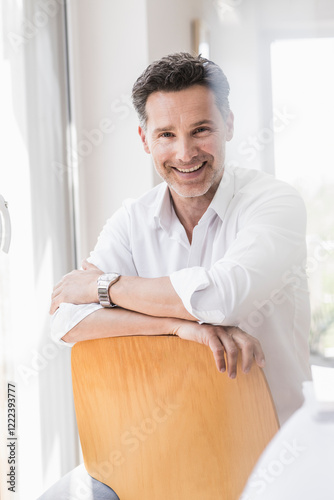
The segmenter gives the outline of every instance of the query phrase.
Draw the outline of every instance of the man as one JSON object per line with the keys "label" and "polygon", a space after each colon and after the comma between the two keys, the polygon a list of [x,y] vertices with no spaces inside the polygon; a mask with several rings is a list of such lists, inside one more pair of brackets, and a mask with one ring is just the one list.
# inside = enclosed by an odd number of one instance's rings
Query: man
{"label": "man", "polygon": [[182,53],[168,56],[150,65],[133,86],[133,102],[140,121],[139,132],[145,151],[151,155],[157,172],[166,181],[134,201],[127,201],[107,222],[89,259],[83,263],[83,269],[66,275],[54,289],[50,311],[53,315],[52,337],[70,344],[85,339],[137,334],[144,330],[147,335],[170,334],[208,345],[212,351],[217,368],[235,378],[237,355],[241,352],[243,371],[248,372],[254,359],[262,367],[266,356],[266,374],[281,422],[285,420],[302,403],[301,382],[309,378],[307,341],[309,325],[309,302],[304,265],[306,256],[305,235],[305,211],[303,203],[293,188],[261,172],[225,166],[225,144],[233,137],[233,116],[228,103],[229,85],[221,69],[211,61]]}

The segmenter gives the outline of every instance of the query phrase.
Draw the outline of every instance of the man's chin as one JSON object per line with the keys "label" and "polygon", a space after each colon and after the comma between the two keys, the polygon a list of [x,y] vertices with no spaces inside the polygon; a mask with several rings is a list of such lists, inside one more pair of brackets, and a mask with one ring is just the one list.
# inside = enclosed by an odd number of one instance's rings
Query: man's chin
{"label": "man's chin", "polygon": [[206,195],[210,188],[210,186],[200,186],[196,187],[184,186],[178,186],[174,184],[168,183],[169,187],[173,195],[174,192],[178,197],[179,197],[187,199],[194,198],[198,198],[202,196]]}

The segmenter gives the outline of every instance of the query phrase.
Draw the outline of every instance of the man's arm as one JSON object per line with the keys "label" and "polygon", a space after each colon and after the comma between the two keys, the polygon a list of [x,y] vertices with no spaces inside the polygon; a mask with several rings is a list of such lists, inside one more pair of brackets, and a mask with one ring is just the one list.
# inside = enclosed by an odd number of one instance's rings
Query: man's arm
{"label": "man's arm", "polygon": [[189,313],[184,306],[182,301],[179,296],[175,291],[172,285],[169,277],[151,278],[144,278],[133,276],[124,276],[108,290],[112,302],[124,308],[144,313],[149,313],[153,316],[162,316],[175,317],[191,321],[196,321],[199,319]]}
{"label": "man's arm", "polygon": [[[185,309],[182,301],[175,291],[170,281],[169,277],[153,278],[144,278],[133,276],[123,276],[109,289],[109,294],[113,303],[123,308],[152,316],[163,317],[172,317],[194,321],[198,320]],[[55,286],[52,296],[52,301],[50,311],[51,315],[56,311],[60,304],[64,302],[76,304],[98,303],[97,284],[97,278],[102,272],[94,265],[86,261],[82,263],[83,271],[74,271],[64,276],[60,282]]]}
{"label": "man's arm", "polygon": [[245,373],[249,372],[254,359],[260,367],[264,367],[264,355],[260,344],[256,339],[236,328],[226,328],[206,324],[200,325],[194,322],[175,318],[149,316],[119,308],[111,309],[100,309],[87,316],[61,338],[66,342],[74,342],[93,339],[120,336],[143,335],[176,335],[183,339],[195,341],[211,348],[218,371],[224,372],[227,368],[228,375],[232,378],[236,376],[238,352],[241,351],[242,361],[242,368]]}

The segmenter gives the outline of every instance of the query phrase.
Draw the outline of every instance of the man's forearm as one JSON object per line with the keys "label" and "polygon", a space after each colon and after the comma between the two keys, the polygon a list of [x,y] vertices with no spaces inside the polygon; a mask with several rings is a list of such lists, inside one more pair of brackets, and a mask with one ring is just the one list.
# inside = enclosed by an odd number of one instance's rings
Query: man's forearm
{"label": "man's forearm", "polygon": [[180,298],[173,288],[169,277],[153,278],[144,278],[127,276],[123,276],[109,290],[111,300],[120,307],[152,316],[178,318],[193,321],[198,320],[186,310]]}
{"label": "man's forearm", "polygon": [[153,335],[176,334],[180,321],[173,318],[154,317],[119,308],[111,309],[100,309],[87,316],[62,337],[62,340],[69,343],[86,340],[120,336],[143,335]]}
{"label": "man's forearm", "polygon": [[194,341],[208,346],[211,350],[218,370],[222,372],[226,370],[226,363],[229,376],[233,379],[236,375],[238,351],[241,350],[243,371],[248,372],[254,359],[260,366],[264,366],[264,356],[259,342],[254,338],[236,328],[229,330],[222,327],[197,323],[176,318],[154,317],[118,308],[113,309],[100,309],[87,316],[61,338],[66,342],[70,343],[79,341],[121,336],[150,335],[154,336],[167,334],[178,335],[181,339]]}
{"label": "man's forearm", "polygon": [[[193,321],[198,320],[188,312],[184,306],[182,301],[174,289],[172,285],[169,277],[151,278],[143,278],[135,276],[122,276],[109,290],[111,301],[122,308],[133,311],[152,316],[161,317],[178,318]],[[52,315],[58,308],[61,303],[86,304],[99,302],[97,287],[97,279],[103,273],[98,268],[84,260],[83,266],[84,270],[74,271],[64,276],[60,282],[54,287],[50,311]]]}

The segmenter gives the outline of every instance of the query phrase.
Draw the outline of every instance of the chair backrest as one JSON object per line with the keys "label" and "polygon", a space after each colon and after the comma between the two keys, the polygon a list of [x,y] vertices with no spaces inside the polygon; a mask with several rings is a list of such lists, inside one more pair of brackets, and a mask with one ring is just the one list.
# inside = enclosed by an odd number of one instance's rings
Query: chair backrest
{"label": "chair backrest", "polygon": [[122,500],[237,500],[259,456],[278,429],[278,422],[271,396],[262,370],[254,364],[249,374],[243,374],[239,365],[237,378],[232,380],[217,370],[210,350],[205,346],[171,336],[138,336],[112,338],[79,342],[72,348],[72,377],[75,407],[85,466],[90,475],[113,488]]}

